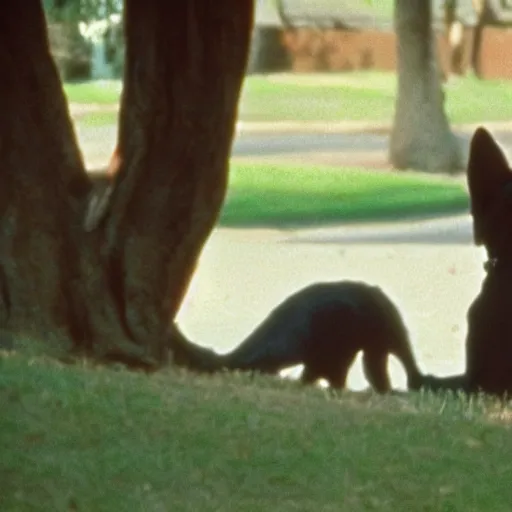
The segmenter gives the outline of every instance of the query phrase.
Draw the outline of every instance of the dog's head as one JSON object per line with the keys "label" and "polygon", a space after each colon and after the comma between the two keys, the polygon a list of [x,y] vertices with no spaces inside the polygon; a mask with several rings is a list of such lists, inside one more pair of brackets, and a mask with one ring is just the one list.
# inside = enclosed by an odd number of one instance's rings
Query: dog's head
{"label": "dog's head", "polygon": [[472,137],[467,175],[471,204],[471,211],[473,218],[473,228],[474,240],[477,245],[484,245],[492,258],[505,257],[512,257],[512,172],[508,165],[505,155],[488,131],[483,128],[478,128]]}

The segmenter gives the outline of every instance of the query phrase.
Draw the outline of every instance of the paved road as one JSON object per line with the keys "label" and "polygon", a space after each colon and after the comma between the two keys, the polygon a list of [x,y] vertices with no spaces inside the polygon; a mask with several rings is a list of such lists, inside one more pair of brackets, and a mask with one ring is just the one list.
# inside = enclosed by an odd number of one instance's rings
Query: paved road
{"label": "paved road", "polygon": [[[326,152],[330,151],[339,152],[386,152],[389,147],[389,135],[380,133],[267,133],[263,134],[247,133],[241,133],[236,138],[233,148],[233,156],[261,156],[313,152]],[[492,131],[493,134],[508,153],[512,155],[512,131]],[[455,131],[464,149],[468,151],[472,132],[468,131]]]}
{"label": "paved road", "polygon": [[366,133],[353,134],[327,133],[307,133],[263,134],[242,133],[238,135],[234,142],[232,154],[236,156],[262,156],[303,152],[350,151],[382,151],[387,149],[390,138],[386,135]]}
{"label": "paved road", "polygon": [[[323,133],[319,132],[311,133],[259,133],[243,132],[238,134],[234,142],[232,154],[236,156],[256,157],[275,156],[290,156],[296,153],[337,153],[354,154],[358,153],[379,154],[385,153],[389,146],[389,135],[380,133]],[[95,167],[105,162],[105,155],[110,153],[114,147],[117,136],[117,128],[113,125],[96,127],[78,126],[78,136],[89,166]],[[508,153],[512,155],[512,132],[502,131],[495,131],[494,134]],[[457,134],[465,151],[468,149],[471,132],[460,130]]]}
{"label": "paved road", "polygon": [[[389,140],[387,135],[370,134],[366,133],[358,134],[318,133],[268,133],[264,134],[258,133],[240,133],[235,139],[232,152],[234,156],[260,156],[290,154],[299,152],[352,151],[379,151],[386,150]],[[84,154],[95,155],[101,152],[110,152],[110,148],[114,146],[117,136],[117,128],[113,125],[90,127],[78,125],[78,134]]]}

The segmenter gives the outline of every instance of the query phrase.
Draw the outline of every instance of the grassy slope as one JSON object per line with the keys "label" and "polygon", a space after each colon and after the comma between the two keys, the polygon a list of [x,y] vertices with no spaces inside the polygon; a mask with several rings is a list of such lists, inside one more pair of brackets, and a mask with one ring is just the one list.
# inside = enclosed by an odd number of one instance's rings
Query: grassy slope
{"label": "grassy slope", "polygon": [[390,511],[509,511],[511,502],[510,465],[512,446],[507,410],[495,417],[496,406],[412,394],[408,397],[377,397],[363,393],[331,398],[321,390],[302,390],[297,384],[260,378],[253,381],[239,376],[202,378],[171,371],[150,377],[121,371],[60,366],[13,356],[0,359],[0,425],[2,452],[0,460],[0,510],[5,511],[164,511],[254,510],[349,511],[369,510]]}
{"label": "grassy slope", "polygon": [[[322,80],[317,78],[315,84],[315,75],[293,75],[258,77],[253,77],[246,80],[240,107],[240,118],[247,121],[298,120],[321,120],[328,121],[347,120],[392,121],[395,107],[396,85],[396,77],[393,73],[370,72],[358,72],[342,75],[327,76]],[[512,85],[506,81],[494,80],[480,81],[469,77],[459,79],[445,86],[447,116],[452,123],[465,123],[482,121],[509,120],[512,116]]]}
{"label": "grassy slope", "polygon": [[432,176],[409,173],[396,173],[324,166],[301,166],[282,164],[251,164],[233,163],[231,167],[229,190],[220,220],[220,225],[239,226],[262,225],[311,225],[328,222],[367,220],[380,220],[409,217],[440,213],[467,211],[468,199],[462,183]]}
{"label": "grassy slope", "polygon": [[[240,119],[247,121],[314,120],[321,121],[354,120],[391,122],[393,118],[396,88],[396,77],[393,73],[371,72],[358,72],[342,74],[316,75],[312,74],[296,75],[290,74],[247,77],[240,104]],[[510,82],[495,80],[481,81],[471,78],[462,78],[445,86],[447,115],[452,123],[461,123],[500,120],[512,119],[512,86]],[[115,103],[119,100],[120,82],[103,81],[90,83],[66,84],[65,90],[71,102],[109,104]],[[93,124],[115,122],[115,113],[95,114],[84,115],[82,120]]]}

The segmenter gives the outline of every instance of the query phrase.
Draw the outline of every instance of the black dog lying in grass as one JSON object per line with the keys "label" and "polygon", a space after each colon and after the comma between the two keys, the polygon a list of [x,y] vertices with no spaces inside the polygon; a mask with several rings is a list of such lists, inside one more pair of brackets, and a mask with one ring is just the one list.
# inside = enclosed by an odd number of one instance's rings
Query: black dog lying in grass
{"label": "black dog lying in grass", "polygon": [[473,220],[474,241],[478,245],[484,245],[489,256],[485,266],[487,274],[483,282],[480,293],[469,308],[467,316],[468,324],[468,334],[466,342],[466,374],[445,378],[437,378],[430,375],[425,377],[424,383],[425,387],[435,390],[445,389],[458,390],[471,393],[480,391],[496,395],[510,395],[512,391],[512,172],[503,153],[491,135],[484,128],[479,128],[474,134],[471,144],[470,157],[467,174]]}
{"label": "black dog lying in grass", "polygon": [[388,297],[377,287],[358,282],[343,281],[339,282],[313,284],[297,292],[278,305],[255,331],[233,351],[222,356],[188,343],[183,338],[175,346],[174,357],[176,363],[201,371],[215,371],[223,368],[229,370],[256,371],[268,374],[277,374],[280,370],[300,364],[304,365],[302,382],[312,384],[322,378],[326,379],[332,388],[344,388],[347,374],[358,352],[363,351],[363,364],[365,376],[376,391],[383,393],[391,391],[387,368],[388,354],[396,356],[405,367],[409,389],[419,389],[423,381],[412,352],[407,331],[398,310]]}

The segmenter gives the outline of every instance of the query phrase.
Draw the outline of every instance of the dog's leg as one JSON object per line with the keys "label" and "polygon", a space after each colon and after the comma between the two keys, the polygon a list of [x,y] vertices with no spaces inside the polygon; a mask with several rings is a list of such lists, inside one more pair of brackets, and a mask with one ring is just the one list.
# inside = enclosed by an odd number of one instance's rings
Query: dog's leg
{"label": "dog's leg", "polygon": [[354,358],[351,358],[343,363],[340,368],[338,364],[336,368],[322,369],[314,368],[310,365],[305,364],[301,377],[301,381],[305,384],[314,384],[321,378],[325,378],[328,382],[330,387],[334,389],[345,389],[347,376],[352,362]]}
{"label": "dog's leg", "polygon": [[408,343],[408,344],[399,351],[401,352],[391,352],[391,354],[398,358],[405,370],[407,375],[407,386],[408,390],[419,390],[423,384],[424,376],[419,369],[412,352],[410,347]]}
{"label": "dog's leg", "polygon": [[437,391],[469,392],[470,388],[468,382],[467,374],[463,374],[459,375],[444,377],[436,377],[432,375],[425,375],[423,378],[423,383],[422,388],[427,390],[436,392]]}
{"label": "dog's leg", "polygon": [[387,370],[388,353],[384,352],[365,351],[363,354],[363,369],[365,376],[373,388],[380,393],[387,393],[391,391],[391,386]]}
{"label": "dog's leg", "polygon": [[315,370],[306,364],[301,374],[301,382],[306,385],[312,385],[316,383],[319,379],[320,378],[320,374]]}
{"label": "dog's leg", "polygon": [[343,358],[335,365],[335,367],[324,372],[324,376],[329,383],[331,388],[340,390],[346,388],[346,382],[348,375],[350,369],[356,357],[357,353],[358,352]]}

